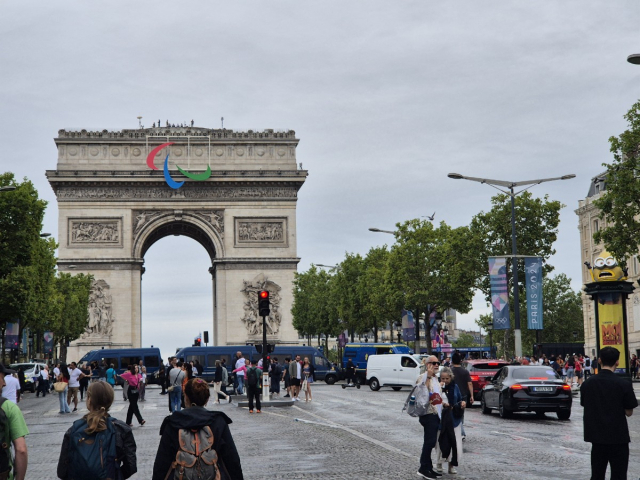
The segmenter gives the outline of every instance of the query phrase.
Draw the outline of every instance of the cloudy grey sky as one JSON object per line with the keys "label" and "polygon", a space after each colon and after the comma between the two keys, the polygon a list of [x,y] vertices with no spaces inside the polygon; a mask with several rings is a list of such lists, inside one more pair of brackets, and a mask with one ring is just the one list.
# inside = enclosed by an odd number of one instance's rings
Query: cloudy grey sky
{"label": "cloudy grey sky", "polygon": [[[628,54],[640,52],[637,2],[552,1],[450,2],[150,1],[68,2],[1,2],[0,11],[0,119],[0,169],[33,179],[42,197],[50,201],[44,229],[57,235],[57,207],[43,171],[56,168],[55,137],[59,128],[118,129],[136,127],[138,114],[148,126],[158,118],[175,122],[195,120],[196,126],[219,127],[222,115],[229,129],[294,129],[300,139],[298,157],[310,174],[298,200],[298,251],[301,271],[313,263],[335,264],[348,252],[366,253],[370,247],[393,239],[366,231],[368,227],[392,229],[396,222],[436,212],[436,218],[456,226],[468,223],[473,215],[490,207],[491,187],[446,178],[448,172],[515,180],[577,173],[575,180],[538,186],[532,192],[564,202],[556,255],[551,262],[580,288],[580,262],[576,210],[578,199],[585,198],[591,178],[602,171],[601,163],[611,159],[607,139],[626,128],[622,116],[640,95],[640,69],[625,62]],[[168,237],[154,245],[147,254],[143,290],[143,343],[159,345],[165,356],[211,324],[211,291],[207,252],[195,242],[181,237]],[[461,317],[461,326],[470,328],[485,304],[480,298],[473,313]],[[167,338],[167,322],[180,320],[180,333]],[[166,260],[179,249],[180,263]]]}

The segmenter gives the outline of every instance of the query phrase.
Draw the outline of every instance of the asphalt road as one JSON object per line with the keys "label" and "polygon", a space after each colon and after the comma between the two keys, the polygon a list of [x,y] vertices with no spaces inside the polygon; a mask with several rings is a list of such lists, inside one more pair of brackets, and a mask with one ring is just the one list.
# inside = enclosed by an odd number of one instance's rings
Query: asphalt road
{"label": "asphalt road", "polygon": [[[313,402],[298,401],[293,407],[264,409],[262,414],[249,414],[247,409],[237,407],[233,404],[217,406],[232,418],[232,433],[240,453],[246,479],[415,479],[422,442],[422,429],[417,420],[400,412],[409,389],[397,392],[384,388],[375,393],[367,387],[342,389],[340,385],[328,386],[321,382],[313,385]],[[503,479],[588,479],[590,475],[590,445],[582,440],[582,409],[579,405],[579,398],[575,396],[571,420],[559,421],[552,413],[541,419],[532,414],[520,414],[509,420],[501,419],[497,414],[483,415],[477,407],[466,413],[465,425],[467,436],[457,478],[492,480]],[[57,394],[41,398],[28,394],[20,404],[31,433],[28,437],[29,459],[28,479],[56,479],[55,471],[63,434],[73,421],[84,413],[84,406],[75,414],[59,416]],[[163,417],[168,414],[166,396],[159,395],[159,389],[147,389],[147,401],[140,404],[143,417],[147,422],[144,427],[134,426],[134,432],[138,448],[138,472],[133,479],[150,479],[159,437],[158,432]],[[629,421],[632,439],[629,479],[640,479],[640,432],[640,410]],[[124,420],[127,406],[118,387],[112,415]],[[640,383],[636,392],[640,398]],[[446,474],[443,478],[455,478]]]}

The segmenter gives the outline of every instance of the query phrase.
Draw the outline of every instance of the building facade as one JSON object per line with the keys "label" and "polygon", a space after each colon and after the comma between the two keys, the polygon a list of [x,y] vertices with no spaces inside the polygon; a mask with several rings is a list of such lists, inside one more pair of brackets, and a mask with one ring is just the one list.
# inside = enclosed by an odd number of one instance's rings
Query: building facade
{"label": "building facade", "polygon": [[[594,243],[593,235],[602,228],[606,227],[606,220],[599,217],[600,212],[593,202],[602,196],[606,189],[606,172],[591,180],[588,193],[585,199],[579,201],[579,207],[575,212],[578,217],[578,228],[580,232],[581,270],[583,284],[592,282],[590,271],[584,263],[588,261],[592,266],[595,260],[604,250],[604,245]],[[628,281],[633,283],[637,290],[627,300],[627,308],[628,338],[630,353],[640,355],[640,287],[638,283],[640,276],[640,265],[637,255],[627,260],[628,274]],[[583,314],[584,318],[585,353],[595,356],[596,348],[595,315],[593,300],[582,291]]]}

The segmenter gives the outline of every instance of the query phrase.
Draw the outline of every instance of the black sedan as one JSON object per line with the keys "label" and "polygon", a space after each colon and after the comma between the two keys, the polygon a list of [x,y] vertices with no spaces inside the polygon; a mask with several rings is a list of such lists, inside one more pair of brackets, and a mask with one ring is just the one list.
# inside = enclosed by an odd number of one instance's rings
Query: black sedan
{"label": "black sedan", "polygon": [[508,418],[515,412],[534,412],[539,415],[544,415],[545,412],[555,412],[560,420],[570,419],[572,402],[572,394],[570,385],[566,384],[550,367],[536,366],[509,365],[500,369],[491,380],[484,386],[481,397],[481,408],[483,414],[490,414],[493,409],[497,409],[502,418]]}

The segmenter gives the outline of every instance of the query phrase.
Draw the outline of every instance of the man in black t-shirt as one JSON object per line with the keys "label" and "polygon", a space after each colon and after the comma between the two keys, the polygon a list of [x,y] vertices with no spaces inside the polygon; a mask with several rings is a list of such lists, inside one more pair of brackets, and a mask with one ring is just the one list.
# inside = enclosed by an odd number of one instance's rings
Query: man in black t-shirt
{"label": "man in black t-shirt", "polygon": [[592,443],[591,458],[592,480],[605,480],[606,465],[611,464],[611,480],[627,479],[630,437],[626,417],[633,415],[633,410],[638,404],[631,381],[620,377],[614,373],[619,363],[620,352],[612,347],[606,347],[600,350],[599,359],[600,366],[598,375],[593,375],[583,383],[580,390],[581,404],[584,408],[584,441]]}
{"label": "man in black t-shirt", "polygon": [[[452,357],[452,370],[454,377],[454,381],[461,393],[463,401],[466,401],[469,406],[474,402],[473,393],[473,386],[469,372],[461,366],[461,355],[457,352],[455,352]],[[466,436],[464,428],[464,416],[463,414],[461,425],[461,431],[462,439],[465,440]]]}

